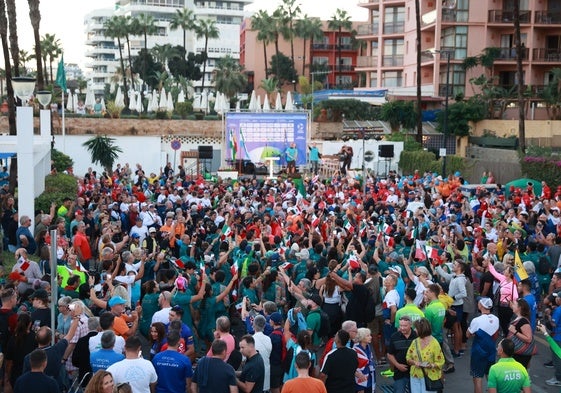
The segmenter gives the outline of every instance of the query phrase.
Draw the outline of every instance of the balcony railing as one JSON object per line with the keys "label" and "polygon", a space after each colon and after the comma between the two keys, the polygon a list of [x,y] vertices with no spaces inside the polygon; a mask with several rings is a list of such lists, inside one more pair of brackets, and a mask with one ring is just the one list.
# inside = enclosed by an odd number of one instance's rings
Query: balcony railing
{"label": "balcony railing", "polygon": [[383,34],[399,34],[404,33],[404,22],[396,22],[392,23],[385,23],[383,28],[384,28]]}
{"label": "balcony railing", "polygon": [[357,33],[359,36],[362,35],[377,35],[379,30],[379,26],[378,22],[373,24],[365,24],[359,25],[357,29]]}
{"label": "balcony railing", "polygon": [[330,65],[328,66],[331,71],[338,72],[349,72],[354,71],[355,66],[346,64],[343,64],[339,66],[335,65]]}
{"label": "balcony railing", "polygon": [[[339,46],[336,44],[326,44],[320,43],[318,44],[314,43],[313,45],[313,49],[316,50],[338,50]],[[353,50],[353,48],[351,44],[343,44],[339,47],[344,51]]]}
{"label": "balcony railing", "polygon": [[[513,61],[517,59],[517,53],[516,48],[500,48],[500,51],[497,57],[497,60],[513,60]],[[523,57],[523,60],[528,60],[529,52],[526,48],[522,48]]]}
{"label": "balcony railing", "polygon": [[[488,21],[491,23],[514,23],[514,14],[512,11],[496,10],[489,10],[488,17]],[[531,17],[531,10],[520,10],[520,23],[530,23]]]}
{"label": "balcony railing", "polygon": [[561,12],[538,11],[535,11],[535,23],[538,24],[561,24]]}
{"label": "balcony railing", "polygon": [[403,66],[403,55],[386,55],[388,56],[383,56],[382,61],[383,62],[382,66],[385,67],[394,67]]}
{"label": "balcony railing", "polygon": [[438,91],[439,97],[446,97],[446,94],[448,90],[448,95],[451,99],[459,94],[464,94],[465,92],[465,88],[464,86],[456,85],[449,84],[448,89],[446,88],[446,84],[440,84],[438,87]]}
{"label": "balcony railing", "polygon": [[368,56],[361,56],[357,57],[357,67],[366,67],[364,68],[371,67],[377,67],[378,61],[378,57]]}
{"label": "balcony railing", "polygon": [[561,61],[561,54],[558,48],[533,48],[533,60],[536,61],[557,62]]}

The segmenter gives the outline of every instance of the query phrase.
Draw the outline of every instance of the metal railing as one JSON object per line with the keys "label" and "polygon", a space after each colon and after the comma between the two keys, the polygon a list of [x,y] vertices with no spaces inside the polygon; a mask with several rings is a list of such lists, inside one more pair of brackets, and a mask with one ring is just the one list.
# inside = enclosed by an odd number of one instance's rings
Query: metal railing
{"label": "metal railing", "polygon": [[362,35],[378,35],[379,28],[379,24],[378,23],[375,23],[371,24],[362,24],[357,27],[357,35],[361,36]]}
{"label": "metal railing", "polygon": [[393,22],[391,23],[384,23],[383,30],[383,34],[399,34],[404,33],[404,22]]}
{"label": "metal railing", "polygon": [[535,48],[531,51],[533,51],[533,60],[536,61],[557,62],[561,61],[561,54],[559,49],[555,48]]}
{"label": "metal railing", "polygon": [[[514,14],[512,11],[496,10],[489,10],[488,17],[488,22],[493,23],[514,23]],[[520,10],[520,23],[530,23],[531,17],[531,10]]]}
{"label": "metal railing", "polygon": [[535,11],[534,22],[534,23],[539,24],[561,24],[561,12],[539,11]]}
{"label": "metal railing", "polygon": [[[511,60],[515,61],[517,58],[517,53],[516,48],[500,48],[499,55],[498,53],[497,60]],[[528,60],[529,56],[529,52],[526,48],[522,48],[523,57],[522,55],[523,60]]]}
{"label": "metal railing", "polygon": [[360,56],[358,57],[357,58],[357,67],[377,67],[378,61],[378,57],[376,56]]}
{"label": "metal railing", "polygon": [[385,67],[392,67],[403,66],[403,55],[384,55],[382,59],[382,66]]}

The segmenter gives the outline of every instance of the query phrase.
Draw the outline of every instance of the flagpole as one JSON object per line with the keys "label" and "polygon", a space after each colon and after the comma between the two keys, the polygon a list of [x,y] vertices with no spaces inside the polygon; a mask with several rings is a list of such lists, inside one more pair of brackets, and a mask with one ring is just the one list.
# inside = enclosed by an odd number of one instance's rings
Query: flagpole
{"label": "flagpole", "polygon": [[65,153],[65,110],[65,106],[64,89],[61,89],[62,93],[62,131],[62,153],[66,154]]}

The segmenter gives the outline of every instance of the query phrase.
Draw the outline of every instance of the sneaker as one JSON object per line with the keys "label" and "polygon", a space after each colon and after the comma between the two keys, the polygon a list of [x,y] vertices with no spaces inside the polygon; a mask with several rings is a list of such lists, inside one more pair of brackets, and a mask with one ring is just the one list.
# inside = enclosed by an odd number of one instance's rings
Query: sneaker
{"label": "sneaker", "polygon": [[552,386],[561,386],[561,381],[558,381],[555,377],[545,381],[547,385]]}
{"label": "sneaker", "polygon": [[549,361],[549,362],[542,364],[545,366],[543,367],[550,368],[554,368],[554,366],[552,361]]}
{"label": "sneaker", "polygon": [[390,378],[394,376],[394,374],[393,370],[390,369],[380,372],[381,375],[386,378]]}

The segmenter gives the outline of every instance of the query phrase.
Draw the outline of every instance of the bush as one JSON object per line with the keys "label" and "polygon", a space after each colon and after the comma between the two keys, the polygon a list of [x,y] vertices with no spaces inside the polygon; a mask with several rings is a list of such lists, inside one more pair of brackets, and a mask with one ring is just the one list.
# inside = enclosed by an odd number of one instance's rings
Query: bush
{"label": "bush", "polygon": [[415,136],[401,132],[394,132],[385,136],[385,140],[395,142],[404,142],[404,151],[415,151],[422,150],[422,145],[415,140]]}
{"label": "bush", "polygon": [[53,165],[57,172],[62,172],[66,170],[74,165],[72,158],[65,154],[55,149],[51,149],[51,160],[53,161]]}
{"label": "bush", "polygon": [[[399,167],[404,174],[410,174],[417,170],[420,172],[442,173],[442,157],[440,160],[436,160],[436,155],[432,152],[423,150],[409,151],[403,150],[400,156]],[[465,170],[466,166],[464,158],[450,154],[447,158],[447,173],[453,173],[457,171],[463,172]]]}
{"label": "bush", "polygon": [[108,101],[106,105],[106,111],[107,109],[106,117],[108,114],[110,118],[120,118],[122,112],[124,108],[119,106],[116,106],[114,101]]}
{"label": "bush", "polygon": [[155,118],[158,119],[169,119],[170,116],[169,115],[167,111],[159,110],[155,113]]}
{"label": "bush", "polygon": [[217,115],[208,115],[204,117],[204,120],[220,120],[220,117]]}
{"label": "bush", "polygon": [[40,196],[35,199],[35,209],[46,212],[50,211],[50,207],[53,202],[60,205],[65,197],[75,198],[77,191],[77,182],[75,177],[70,175],[59,173],[60,174],[50,175],[45,178],[45,191]]}
{"label": "bush", "polygon": [[175,107],[175,112],[183,119],[185,119],[188,115],[192,113],[193,111],[192,103],[188,101],[187,102],[177,103]]}
{"label": "bush", "polygon": [[561,161],[554,158],[533,156],[525,156],[520,161],[522,172],[526,177],[533,179],[543,180],[553,189],[560,185],[561,185]]}

